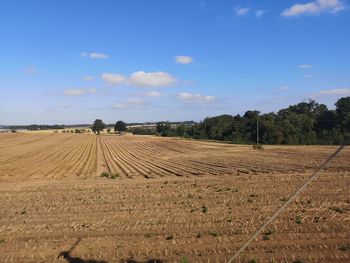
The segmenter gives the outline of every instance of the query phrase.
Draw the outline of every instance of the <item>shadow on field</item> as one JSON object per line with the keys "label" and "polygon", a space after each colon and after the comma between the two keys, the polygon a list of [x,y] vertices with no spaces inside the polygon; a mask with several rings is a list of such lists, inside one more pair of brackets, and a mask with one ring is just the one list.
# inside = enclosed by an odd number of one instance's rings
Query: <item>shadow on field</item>
{"label": "shadow on field", "polygon": [[[107,261],[101,260],[97,260],[91,259],[85,260],[78,257],[74,257],[70,255],[70,254],[79,243],[81,240],[81,238],[78,238],[78,239],[74,245],[67,251],[62,251],[58,256],[58,258],[62,258],[66,260],[67,262],[72,263],[107,263]],[[137,261],[133,259],[128,259],[124,260],[121,260],[120,263],[166,263],[162,260],[158,259],[150,259],[143,261]]]}
{"label": "shadow on field", "polygon": [[78,238],[78,239],[74,245],[68,251],[64,251],[60,252],[59,257],[58,255],[59,259],[61,257],[67,261],[67,262],[72,263],[107,263],[107,261],[101,260],[92,260],[94,259],[86,260],[82,259],[78,257],[74,257],[70,255],[70,254],[78,244],[81,240],[81,238]]}

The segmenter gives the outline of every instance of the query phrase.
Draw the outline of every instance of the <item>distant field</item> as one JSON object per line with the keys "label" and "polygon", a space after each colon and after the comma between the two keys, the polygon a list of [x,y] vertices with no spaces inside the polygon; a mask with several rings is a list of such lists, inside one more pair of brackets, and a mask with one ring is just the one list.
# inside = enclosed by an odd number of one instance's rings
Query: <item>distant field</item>
{"label": "distant field", "polygon": [[[124,262],[128,259],[142,262],[154,258],[169,262],[227,262],[244,240],[266,220],[286,199],[337,147],[331,146],[265,146],[263,151],[253,150],[251,146],[185,140],[149,136],[35,133],[10,133],[0,135],[0,262],[68,262],[59,253],[68,249],[80,238],[83,238],[70,255],[82,260],[104,260],[108,262]],[[346,147],[321,175],[269,228],[259,239],[252,243],[242,255],[240,262],[248,262],[254,258],[257,262],[314,262],[350,262],[350,149]],[[108,179],[99,175],[105,171],[116,179]]]}

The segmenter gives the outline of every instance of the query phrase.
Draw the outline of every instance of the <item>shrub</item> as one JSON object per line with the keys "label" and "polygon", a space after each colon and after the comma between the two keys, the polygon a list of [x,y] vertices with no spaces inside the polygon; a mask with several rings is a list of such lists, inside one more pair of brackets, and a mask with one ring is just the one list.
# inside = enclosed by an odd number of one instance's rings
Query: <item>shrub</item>
{"label": "shrub", "polygon": [[111,179],[115,179],[120,176],[119,175],[118,173],[111,173],[109,177]]}
{"label": "shrub", "polygon": [[115,178],[119,177],[119,173],[115,172],[115,173],[102,172],[100,175],[100,177],[104,177],[108,179],[117,179]]}
{"label": "shrub", "polygon": [[297,224],[301,224],[302,222],[302,218],[299,214],[297,217],[296,215],[295,221]]}
{"label": "shrub", "polygon": [[109,177],[109,173],[105,172],[102,172],[100,175],[100,177],[104,177],[108,178]]}
{"label": "shrub", "polygon": [[208,207],[204,205],[202,207],[202,212],[206,214],[208,211]]}
{"label": "shrub", "polygon": [[215,231],[210,231],[209,234],[210,235],[214,237],[216,237],[220,235],[221,234]]}
{"label": "shrub", "polygon": [[141,128],[142,127],[139,127],[131,129],[132,134],[135,135],[156,135],[156,131],[151,129]]}
{"label": "shrub", "polygon": [[272,235],[273,231],[269,229],[264,232],[263,233],[262,239],[265,240],[269,240],[271,235]]}

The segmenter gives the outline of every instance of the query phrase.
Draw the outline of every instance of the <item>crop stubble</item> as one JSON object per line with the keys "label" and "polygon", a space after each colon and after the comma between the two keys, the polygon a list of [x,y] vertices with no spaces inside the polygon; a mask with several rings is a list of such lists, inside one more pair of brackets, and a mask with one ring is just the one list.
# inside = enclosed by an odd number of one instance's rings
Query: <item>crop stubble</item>
{"label": "crop stubble", "polygon": [[[264,151],[254,151],[248,146],[244,146],[143,136],[101,136],[74,134],[0,134],[0,262],[67,262],[57,254],[68,249],[79,237],[83,238],[71,255],[84,259],[105,260],[109,262],[117,262],[128,259],[143,260],[154,258],[175,262],[187,258],[191,262],[226,262],[243,242],[311,173],[335,148],[327,146],[266,146]],[[350,262],[350,199],[349,194],[350,178],[350,150],[346,148],[325,171],[270,227],[268,232],[249,246],[241,258],[244,263],[254,258],[258,263],[273,260],[277,262],[292,262],[299,259],[305,262]],[[102,171],[119,174],[115,180],[98,177]]]}

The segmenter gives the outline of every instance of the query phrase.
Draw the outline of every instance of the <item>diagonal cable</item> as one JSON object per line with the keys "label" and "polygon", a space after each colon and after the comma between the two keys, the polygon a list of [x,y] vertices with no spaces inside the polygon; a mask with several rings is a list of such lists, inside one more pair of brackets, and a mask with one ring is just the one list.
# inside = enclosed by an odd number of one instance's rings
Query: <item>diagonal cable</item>
{"label": "diagonal cable", "polygon": [[314,180],[327,165],[330,161],[334,159],[346,145],[347,144],[342,144],[333,154],[329,156],[309,178],[301,185],[299,189],[297,189],[281,207],[254,233],[249,238],[244,244],[233,256],[228,262],[228,263],[232,263],[239,255],[239,254],[245,250],[245,249],[265,228],[268,225],[289,205],[307,186],[310,183]]}

